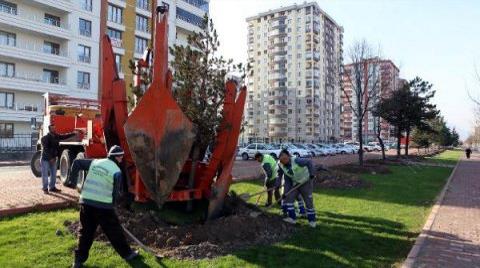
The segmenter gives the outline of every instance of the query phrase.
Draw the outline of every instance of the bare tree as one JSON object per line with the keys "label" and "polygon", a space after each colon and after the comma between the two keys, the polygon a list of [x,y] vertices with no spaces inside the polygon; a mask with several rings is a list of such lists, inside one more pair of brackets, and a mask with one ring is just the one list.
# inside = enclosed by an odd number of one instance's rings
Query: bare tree
{"label": "bare tree", "polygon": [[357,131],[357,139],[360,147],[358,152],[359,158],[359,165],[363,165],[364,160],[363,153],[363,121],[366,115],[371,111],[376,99],[379,98],[380,86],[380,60],[379,53],[374,51],[370,45],[365,40],[355,42],[349,50],[348,54],[350,63],[344,66],[342,91],[356,119]]}

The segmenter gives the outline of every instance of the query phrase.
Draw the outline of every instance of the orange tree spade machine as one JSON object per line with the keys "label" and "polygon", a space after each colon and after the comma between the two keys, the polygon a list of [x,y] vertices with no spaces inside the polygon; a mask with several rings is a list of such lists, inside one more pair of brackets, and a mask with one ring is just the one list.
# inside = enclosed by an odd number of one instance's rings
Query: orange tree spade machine
{"label": "orange tree spade machine", "polygon": [[[99,143],[93,141],[88,131],[96,127],[87,127],[83,140],[83,149],[76,149],[83,152],[82,157],[100,157],[105,155],[107,149],[114,145],[120,145],[125,150],[124,163],[129,185],[129,192],[135,196],[135,201],[142,202],[153,200],[160,208],[165,202],[180,201],[193,201],[208,200],[207,219],[218,217],[223,207],[223,203],[232,181],[231,173],[234,162],[246,96],[246,87],[241,87],[233,80],[226,81],[223,109],[223,120],[217,133],[213,150],[208,162],[198,162],[197,167],[192,167],[192,162],[189,156],[195,137],[195,126],[184,114],[172,95],[172,74],[168,67],[168,6],[159,6],[153,15],[155,26],[153,37],[153,50],[144,55],[153,55],[151,59],[147,58],[139,61],[136,66],[151,68],[152,80],[145,93],[131,113],[128,114],[125,80],[119,78],[111,43],[108,36],[103,37],[101,47],[102,51],[101,66],[102,71],[100,105],[101,120],[98,120],[104,135],[101,140],[104,144],[100,153],[89,154],[89,146]],[[194,168],[194,183],[189,183],[189,176]],[[61,116],[57,116],[56,122],[62,121]],[[73,124],[70,129],[76,129]]]}

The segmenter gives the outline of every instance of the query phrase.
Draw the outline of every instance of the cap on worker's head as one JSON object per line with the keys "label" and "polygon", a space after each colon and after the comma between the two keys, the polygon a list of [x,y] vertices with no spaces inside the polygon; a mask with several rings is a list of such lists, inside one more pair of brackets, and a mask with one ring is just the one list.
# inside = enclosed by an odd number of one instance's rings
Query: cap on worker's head
{"label": "cap on worker's head", "polygon": [[111,147],[108,153],[109,158],[111,156],[120,156],[124,155],[124,151],[123,150],[120,146],[116,145],[115,145]]}

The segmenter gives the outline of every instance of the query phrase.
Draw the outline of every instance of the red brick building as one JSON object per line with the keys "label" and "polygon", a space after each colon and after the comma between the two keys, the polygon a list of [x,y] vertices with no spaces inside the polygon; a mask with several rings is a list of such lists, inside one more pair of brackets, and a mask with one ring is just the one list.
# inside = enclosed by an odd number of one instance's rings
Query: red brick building
{"label": "red brick building", "polygon": [[[344,141],[356,140],[357,132],[357,118],[350,105],[349,98],[355,108],[356,99],[352,96],[353,90],[351,82],[352,80],[351,74],[353,66],[351,63],[344,66],[344,71],[342,77],[342,83],[343,89],[341,99],[342,104],[341,123],[340,131],[341,137]],[[388,97],[393,91],[398,89],[401,84],[402,79],[399,78],[399,68],[390,60],[374,59],[364,61],[366,71],[374,67],[378,76],[377,86],[381,97]],[[381,131],[381,135],[384,140],[393,140],[394,138],[392,127],[382,119],[377,118],[372,115],[371,112],[367,112],[363,119],[363,132],[364,142],[372,141],[376,141],[375,129],[378,123],[380,123]],[[363,80],[366,81],[369,73],[365,72]],[[369,104],[371,107],[375,104],[371,100]],[[366,86],[370,88],[371,84]]]}

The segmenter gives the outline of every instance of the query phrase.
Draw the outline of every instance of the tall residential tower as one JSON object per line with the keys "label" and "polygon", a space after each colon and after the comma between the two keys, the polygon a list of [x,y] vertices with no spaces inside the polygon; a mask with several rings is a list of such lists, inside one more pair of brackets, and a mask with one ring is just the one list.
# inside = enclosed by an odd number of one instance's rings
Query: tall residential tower
{"label": "tall residential tower", "polygon": [[248,79],[248,96],[245,114],[246,128],[246,135],[249,141],[282,142],[301,141],[312,142],[327,141],[340,138],[340,75],[342,63],[343,28],[339,25],[314,2],[298,5],[294,5],[277,9],[262,13],[247,19],[248,27],[248,57],[254,73]]}

